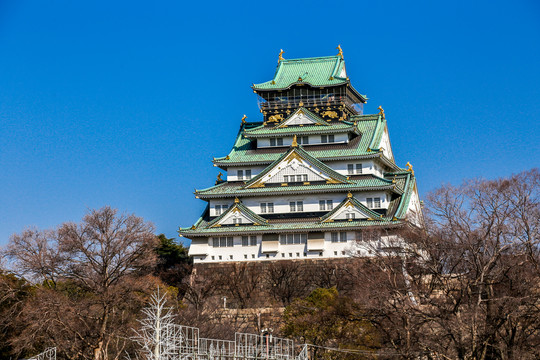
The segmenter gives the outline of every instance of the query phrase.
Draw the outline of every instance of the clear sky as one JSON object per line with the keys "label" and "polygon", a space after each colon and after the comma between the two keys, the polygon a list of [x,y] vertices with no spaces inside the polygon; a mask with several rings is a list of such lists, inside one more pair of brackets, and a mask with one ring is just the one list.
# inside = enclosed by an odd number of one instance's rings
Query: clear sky
{"label": "clear sky", "polygon": [[357,90],[370,97],[364,113],[376,113],[380,104],[385,110],[397,164],[413,163],[421,196],[444,183],[459,184],[463,179],[480,176],[492,179],[539,166],[540,72],[540,1],[494,1],[245,1],[50,1],[0,0],[0,245],[5,244],[10,235],[30,225],[48,229],[66,221],[79,221],[87,209],[109,205],[152,221],[158,232],[174,238],[178,227],[192,225],[206,204],[194,198],[192,191],[213,185],[219,169],[212,166],[211,157],[226,155],[232,145],[244,113],[252,122],[261,118],[250,84],[271,80],[280,48],[285,50],[284,58],[336,55],[338,43],[343,49],[349,77]]}

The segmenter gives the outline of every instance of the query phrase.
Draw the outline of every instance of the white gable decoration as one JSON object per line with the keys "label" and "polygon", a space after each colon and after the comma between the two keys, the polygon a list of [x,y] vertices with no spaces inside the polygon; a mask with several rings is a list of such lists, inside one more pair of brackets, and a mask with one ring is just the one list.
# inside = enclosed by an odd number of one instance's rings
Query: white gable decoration
{"label": "white gable decoration", "polygon": [[282,123],[278,126],[281,127],[285,126],[302,125],[312,125],[320,122],[309,114],[302,110],[304,109],[300,109],[295,112],[295,113]]}
{"label": "white gable decoration", "polygon": [[242,224],[253,224],[253,221],[251,220],[246,216],[237,208],[235,208],[227,214],[215,224],[213,226],[225,225]]}

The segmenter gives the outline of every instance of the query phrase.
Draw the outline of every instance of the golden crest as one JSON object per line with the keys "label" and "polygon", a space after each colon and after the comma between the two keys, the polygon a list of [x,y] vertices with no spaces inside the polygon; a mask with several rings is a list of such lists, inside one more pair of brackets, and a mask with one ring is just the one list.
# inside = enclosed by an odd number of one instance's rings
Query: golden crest
{"label": "golden crest", "polygon": [[324,117],[325,116],[333,119],[334,118],[338,118],[338,114],[334,111],[325,111],[320,115]]}
{"label": "golden crest", "polygon": [[278,114],[276,115],[270,116],[267,121],[268,123],[273,122],[279,122],[283,120],[284,119],[282,114]]}

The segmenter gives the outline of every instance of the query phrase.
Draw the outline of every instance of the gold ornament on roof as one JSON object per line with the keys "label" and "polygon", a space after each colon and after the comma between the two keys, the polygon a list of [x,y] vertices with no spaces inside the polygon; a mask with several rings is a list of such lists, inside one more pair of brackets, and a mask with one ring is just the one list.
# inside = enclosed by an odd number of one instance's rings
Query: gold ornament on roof
{"label": "gold ornament on roof", "polygon": [[267,121],[268,123],[273,122],[279,122],[284,119],[282,114],[276,114],[278,115],[273,115],[269,117]]}
{"label": "gold ornament on roof", "polygon": [[343,51],[340,45],[337,46],[339,47],[335,48],[339,50],[339,51],[337,55],[341,57],[343,60]]}
{"label": "gold ornament on roof", "polygon": [[222,182],[223,181],[222,176],[223,175],[220,171],[217,176],[216,185],[220,182]]}
{"label": "gold ornament on roof", "polygon": [[298,147],[297,139],[297,135],[295,134],[293,138],[292,145],[290,146],[294,147]]}
{"label": "gold ornament on roof", "polygon": [[412,164],[409,163],[411,162],[407,162],[406,167],[407,165],[407,171],[411,172],[414,177],[414,172]]}
{"label": "gold ornament on roof", "polygon": [[280,49],[280,51],[278,59],[278,63],[283,60],[284,60],[283,55],[284,52],[283,49]]}
{"label": "gold ornament on roof", "polygon": [[351,192],[348,192],[347,197],[348,198],[352,198],[353,196]]}
{"label": "gold ornament on roof", "polygon": [[247,119],[247,116],[244,114],[241,120],[244,125],[246,123],[245,119]]}
{"label": "gold ornament on roof", "polygon": [[385,115],[384,110],[381,105],[380,107],[379,105],[378,109],[379,111],[379,115],[381,115],[382,119],[385,119]]}
{"label": "gold ornament on roof", "polygon": [[240,203],[240,199],[239,201],[238,197],[235,197],[234,203],[235,202],[236,203]]}

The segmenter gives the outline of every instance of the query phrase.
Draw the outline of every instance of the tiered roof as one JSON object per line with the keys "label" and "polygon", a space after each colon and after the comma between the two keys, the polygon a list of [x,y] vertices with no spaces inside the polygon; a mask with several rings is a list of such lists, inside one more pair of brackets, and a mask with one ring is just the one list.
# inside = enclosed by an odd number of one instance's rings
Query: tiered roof
{"label": "tiered roof", "polygon": [[[344,118],[324,120],[318,113],[319,109],[307,109],[300,107],[277,124],[262,122],[243,122],[232,149],[227,156],[213,159],[214,165],[226,169],[235,166],[267,166],[264,170],[248,181],[220,181],[214,186],[194,192],[197,197],[206,200],[223,198],[236,200],[234,205],[219,216],[211,218],[209,205],[192,228],[180,228],[179,233],[190,238],[226,234],[259,234],[289,232],[348,230],[374,226],[394,227],[403,224],[413,194],[416,190],[416,181],[412,169],[405,170],[397,166],[393,159],[387,157],[381,146],[387,125],[382,108],[379,114],[367,115],[352,115]],[[273,80],[252,86],[256,92],[285,90],[296,84],[305,84],[319,88],[346,85],[357,93],[352,87],[346,75],[344,62],[341,54],[336,56],[288,60],[280,58]],[[295,214],[295,218],[271,217],[258,215],[242,204],[242,198],[257,196],[276,196],[296,194],[331,193],[347,194],[346,198],[332,210],[324,214]],[[293,156],[308,163],[326,180],[297,183],[264,183],[265,179],[270,179],[283,162],[289,161]],[[386,171],[382,177],[371,174],[345,176],[328,167],[325,162],[339,160],[357,160],[376,159],[385,166]],[[384,191],[391,195],[389,208],[381,212],[368,208],[351,194],[366,191]],[[331,143],[302,146],[296,143],[296,136],[333,134],[347,133],[350,140],[346,143]],[[258,138],[294,137],[295,139],[289,148],[281,147],[257,148]],[[228,219],[234,211],[249,219],[249,224],[229,224]],[[343,211],[359,211],[363,218],[342,220]],[[290,120],[299,114],[305,116],[300,125],[298,120]],[[358,95],[365,102],[366,97]]]}
{"label": "tiered roof", "polygon": [[[340,128],[340,132],[346,132],[349,128],[355,133],[361,134],[347,144],[330,144],[305,146],[304,150],[313,157],[323,161],[357,159],[380,158],[388,167],[397,171],[402,170],[391,160],[387,158],[379,148],[386,126],[386,121],[381,114],[373,115],[359,115],[351,117],[350,120],[331,125],[332,128]],[[318,134],[327,127],[321,126],[299,126],[283,128],[265,128],[262,122],[243,124],[238,134],[232,149],[227,156],[213,159],[215,165],[224,168],[229,166],[256,165],[263,165],[270,164],[278,159],[283,154],[283,148],[256,149],[252,131],[269,132],[279,133],[279,136],[292,135]]]}
{"label": "tiered roof", "polygon": [[254,84],[252,89],[259,90],[279,90],[286,89],[295,84],[304,83],[314,86],[321,87],[336,86],[346,84],[349,78],[340,76],[344,73],[345,63],[340,55],[333,56],[295,59],[284,59],[279,61],[276,71],[272,80],[259,84]]}

